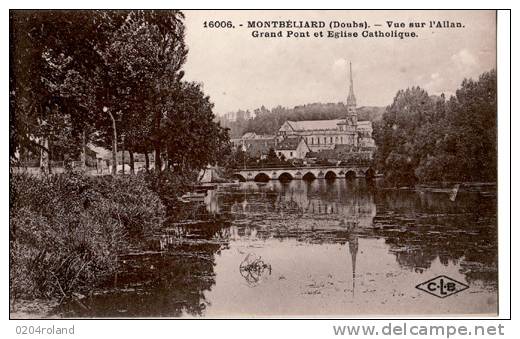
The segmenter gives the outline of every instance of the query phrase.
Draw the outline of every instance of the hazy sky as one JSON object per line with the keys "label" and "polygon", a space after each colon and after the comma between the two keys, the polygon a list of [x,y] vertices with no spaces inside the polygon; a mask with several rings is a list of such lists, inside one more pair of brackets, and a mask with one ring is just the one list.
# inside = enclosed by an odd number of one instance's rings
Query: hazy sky
{"label": "hazy sky", "polygon": [[[187,80],[203,82],[205,91],[215,104],[215,113],[220,114],[240,109],[254,109],[264,105],[269,108],[279,105],[288,107],[315,102],[345,102],[348,91],[348,61],[352,60],[355,92],[358,106],[376,105],[383,106],[390,104],[397,90],[417,85],[426,89],[430,94],[453,93],[465,77],[476,77],[481,73],[495,67],[495,11],[248,11],[186,11],[186,41],[189,49],[188,60],[185,66]],[[366,20],[369,25],[384,24],[388,20],[405,22],[439,20],[460,21],[466,26],[462,29],[428,29],[416,30],[420,37],[401,40],[390,38],[348,38],[332,39],[302,38],[298,39],[282,38],[252,38],[250,29],[237,26],[241,23],[246,26],[248,20],[337,20],[345,22]],[[215,29],[203,28],[203,21],[218,20],[233,20],[236,29]],[[389,31],[384,25],[381,30]]]}

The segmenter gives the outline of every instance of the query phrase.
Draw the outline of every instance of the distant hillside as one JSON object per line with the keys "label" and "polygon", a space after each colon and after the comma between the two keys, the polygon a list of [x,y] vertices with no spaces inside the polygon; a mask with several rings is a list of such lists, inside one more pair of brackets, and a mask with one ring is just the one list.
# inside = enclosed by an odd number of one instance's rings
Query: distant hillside
{"label": "distant hillside", "polygon": [[[222,125],[230,129],[230,136],[233,138],[238,138],[246,132],[254,132],[258,134],[274,134],[286,120],[294,121],[309,120],[322,120],[337,119],[345,117],[346,107],[344,103],[312,103],[306,105],[296,106],[293,108],[287,108],[279,106],[269,110],[263,106],[259,109],[255,109],[252,115],[255,118],[249,119],[238,119],[231,121],[226,118],[228,116],[244,116],[244,114],[228,114],[224,117],[219,118]],[[358,120],[366,120],[375,121],[380,120],[385,110],[385,107],[371,106],[363,106],[358,108]]]}
{"label": "distant hillside", "polygon": [[369,120],[373,122],[377,121],[382,119],[382,116],[385,111],[386,107],[372,106],[363,106],[358,108],[358,120]]}

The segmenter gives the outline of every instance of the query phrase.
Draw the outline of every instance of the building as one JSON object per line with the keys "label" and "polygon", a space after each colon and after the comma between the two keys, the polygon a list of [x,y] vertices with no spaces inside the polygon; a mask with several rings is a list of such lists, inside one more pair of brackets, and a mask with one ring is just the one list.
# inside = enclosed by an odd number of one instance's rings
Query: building
{"label": "building", "polygon": [[277,141],[277,137],[274,135],[259,135],[252,132],[248,132],[243,135],[242,138],[236,139],[232,139],[231,141],[236,148],[248,153],[248,155],[254,158],[265,159],[270,149],[276,149]]}
{"label": "building", "polygon": [[352,67],[350,63],[350,87],[346,102],[345,118],[330,120],[319,120],[287,121],[281,126],[276,135],[259,135],[253,132],[246,133],[240,138],[231,140],[234,146],[246,152],[252,157],[263,159],[267,156],[270,149],[274,150],[278,157],[288,159],[297,159],[312,158],[321,160],[350,161],[371,160],[376,147],[372,134],[373,130],[371,121],[357,121],[357,106],[352,77]]}
{"label": "building", "polygon": [[279,137],[284,138],[297,136],[305,139],[306,142],[311,151],[316,152],[327,150],[334,150],[340,145],[345,145],[350,147],[353,152],[360,152],[364,153],[371,158],[375,148],[375,143],[372,137],[372,125],[371,121],[357,121],[356,98],[354,94],[354,90],[352,74],[352,66],[350,63],[350,86],[347,98],[347,109],[344,119],[326,120],[286,121],[280,128],[278,132]]}
{"label": "building", "polygon": [[288,137],[283,139],[277,143],[274,149],[276,153],[279,158],[283,158],[287,160],[294,159],[303,159],[307,154],[310,150],[305,139],[301,137]]}

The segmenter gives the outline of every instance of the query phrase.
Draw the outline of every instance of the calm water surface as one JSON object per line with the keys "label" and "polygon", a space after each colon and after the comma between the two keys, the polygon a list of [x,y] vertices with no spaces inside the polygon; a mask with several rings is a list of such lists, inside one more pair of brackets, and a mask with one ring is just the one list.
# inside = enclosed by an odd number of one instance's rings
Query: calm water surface
{"label": "calm water surface", "polygon": [[[199,206],[201,211],[226,215],[232,222],[219,224],[165,225],[162,233],[151,239],[148,254],[128,255],[122,258],[122,269],[112,286],[83,300],[85,306],[67,305],[58,310],[64,316],[126,317],[183,317],[350,316],[415,314],[497,314],[497,273],[496,198],[461,192],[452,203],[447,193],[426,193],[381,189],[358,178],[354,181],[338,180],[293,181],[288,183],[273,181],[263,184],[251,182],[242,183],[240,187],[210,191],[206,201]],[[469,289],[444,299],[438,298],[416,289],[416,285],[442,274],[469,285]]]}

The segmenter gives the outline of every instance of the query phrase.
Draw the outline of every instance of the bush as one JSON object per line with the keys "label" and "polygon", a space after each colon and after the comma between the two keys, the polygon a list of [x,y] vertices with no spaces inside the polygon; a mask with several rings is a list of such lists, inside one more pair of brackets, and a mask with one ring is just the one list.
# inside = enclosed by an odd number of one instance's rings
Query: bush
{"label": "bush", "polygon": [[148,173],[144,174],[148,186],[152,190],[157,193],[163,204],[166,207],[168,215],[172,214],[179,208],[179,202],[178,198],[192,189],[197,176],[196,172],[184,174],[180,174],[169,171],[165,171],[159,172],[151,171]]}
{"label": "bush", "polygon": [[89,177],[76,173],[69,173],[38,177],[22,174],[14,174],[10,176],[10,272],[11,298],[65,297],[104,282],[111,277],[118,267],[117,257],[130,244],[154,231],[164,221],[164,208],[157,194],[148,188],[147,183],[142,176],[108,177]]}

